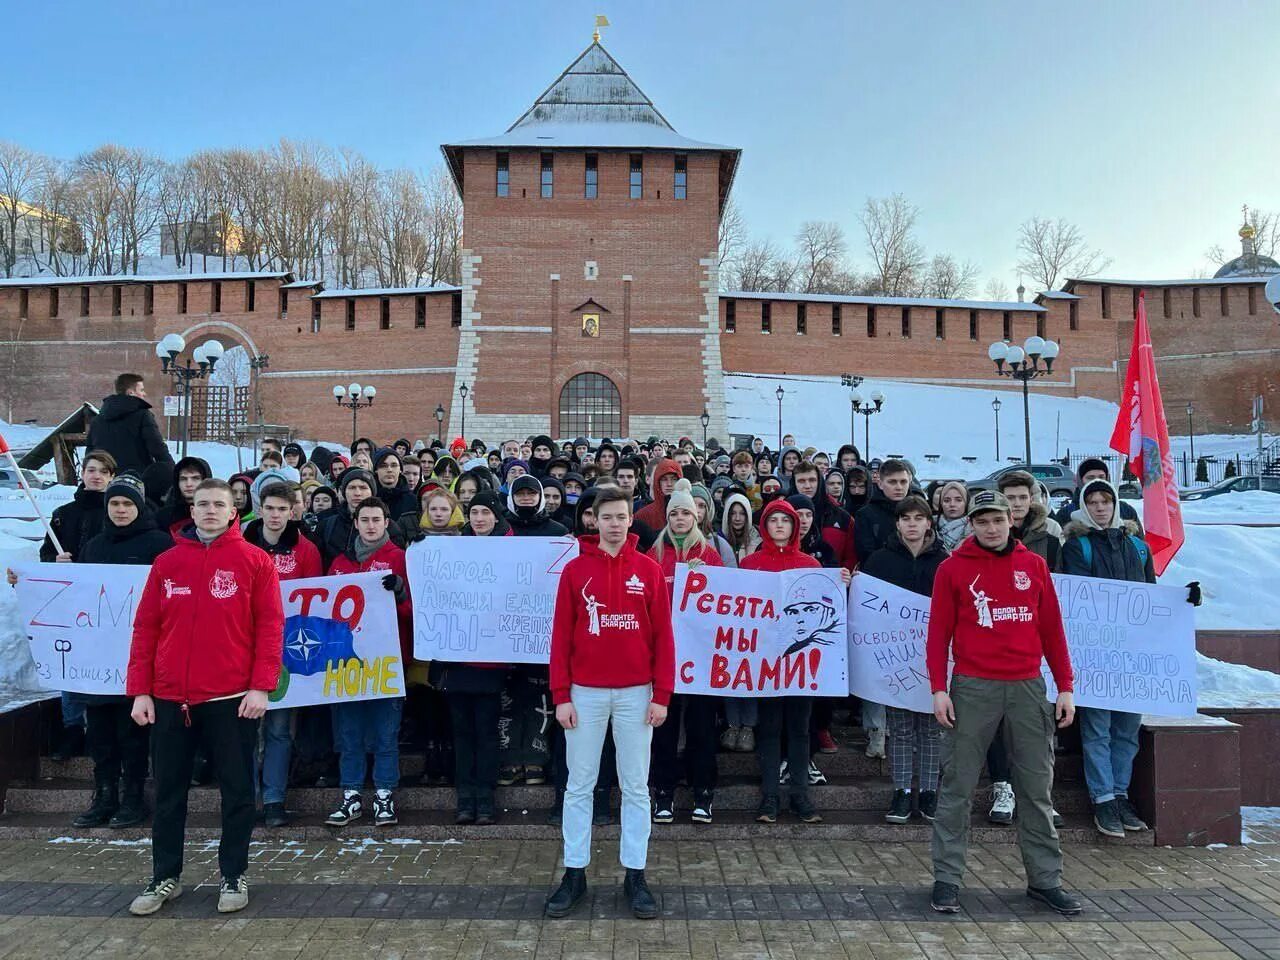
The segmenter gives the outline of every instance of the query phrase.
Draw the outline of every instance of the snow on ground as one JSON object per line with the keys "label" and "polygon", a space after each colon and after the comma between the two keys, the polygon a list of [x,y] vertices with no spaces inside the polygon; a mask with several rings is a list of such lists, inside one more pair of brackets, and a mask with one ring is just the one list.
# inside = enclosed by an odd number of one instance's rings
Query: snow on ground
{"label": "snow on ground", "polygon": [[[864,450],[864,417],[856,416],[856,445],[868,458],[897,453],[907,456],[923,478],[979,478],[1008,463],[1007,457],[1020,458],[1024,447],[1021,397],[1007,390],[965,388],[868,379],[857,388],[865,399],[877,388],[885,395],[883,410],[870,418],[870,452]],[[725,387],[729,432],[760,435],[772,449],[778,442],[778,404],[775,392],[780,385],[785,391],[782,406],[782,433],[794,433],[801,447],[811,445],[833,452],[850,440],[850,389],[841,386],[839,378],[777,376],[725,373]],[[1118,407],[1102,400],[1032,394],[1030,399],[1033,454],[1036,463],[1067,454],[1106,453]],[[1000,461],[995,458],[995,416],[990,402],[997,397],[1003,402],[1000,414]],[[932,454],[940,455],[936,462],[925,459]],[[962,457],[975,457],[977,462],[967,463]]]}
{"label": "snow on ground", "polygon": [[1217,660],[1197,653],[1198,705],[1202,707],[1257,707],[1280,708],[1280,674]]}
{"label": "snow on ground", "polygon": [[1201,581],[1204,603],[1196,612],[1196,627],[1203,629],[1280,629],[1280,608],[1276,605],[1280,594],[1280,527],[1258,528],[1234,526],[1198,526],[1187,524],[1186,543],[1160,579],[1162,583],[1184,584],[1194,580]]}
{"label": "snow on ground", "polygon": [[1280,494],[1260,491],[1244,491],[1218,495],[1201,500],[1182,502],[1183,524],[1223,524],[1280,523]]}

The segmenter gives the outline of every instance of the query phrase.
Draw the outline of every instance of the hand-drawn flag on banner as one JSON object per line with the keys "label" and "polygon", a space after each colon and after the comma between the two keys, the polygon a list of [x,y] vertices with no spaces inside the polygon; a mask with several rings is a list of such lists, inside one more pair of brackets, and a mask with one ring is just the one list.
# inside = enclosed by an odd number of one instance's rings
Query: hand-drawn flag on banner
{"label": "hand-drawn flag on banner", "polygon": [[283,665],[289,673],[301,676],[310,676],[323,672],[329,663],[356,658],[353,646],[353,632],[346,621],[306,615],[294,615],[286,618],[284,630]]}

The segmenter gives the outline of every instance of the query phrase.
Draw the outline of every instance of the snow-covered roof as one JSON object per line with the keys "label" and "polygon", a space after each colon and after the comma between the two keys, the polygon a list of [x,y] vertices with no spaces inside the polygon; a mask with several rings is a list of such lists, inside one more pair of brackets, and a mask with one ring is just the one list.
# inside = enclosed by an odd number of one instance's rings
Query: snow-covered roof
{"label": "snow-covered roof", "polygon": [[673,129],[645,123],[618,121],[580,121],[525,124],[499,135],[451,144],[446,148],[489,147],[542,147],[644,149],[668,149],[693,151],[730,151],[736,149],[729,146],[693,140],[676,133]]}
{"label": "snow-covered roof", "polygon": [[306,288],[323,287],[323,281],[317,280],[296,280],[282,285],[282,289],[295,289]]}
{"label": "snow-covered roof", "polygon": [[1201,278],[1154,280],[1133,280],[1093,277],[1069,278],[1065,281],[1067,287],[1077,283],[1085,283],[1114,286],[1142,287],[1203,286],[1214,287],[1228,285],[1264,284],[1268,278],[1264,276],[1239,276],[1235,277]]}
{"label": "snow-covered roof", "polygon": [[1068,300],[1080,300],[1080,296],[1064,291],[1040,291],[1037,296],[1045,299]]}
{"label": "snow-covered roof", "polygon": [[207,273],[193,274],[182,273],[155,275],[126,275],[50,276],[0,279],[0,286],[8,287],[121,284],[214,281],[292,278],[289,272],[244,272]]}
{"label": "snow-covered roof", "polygon": [[343,299],[361,297],[458,293],[462,288],[458,286],[437,285],[437,286],[392,288],[368,288],[324,290],[314,295],[311,299]]}
{"label": "snow-covered roof", "polygon": [[1008,311],[1045,312],[1045,308],[1035,303],[1017,301],[1011,302],[869,296],[855,296],[785,292],[760,292],[720,291],[719,296],[723,299],[749,299],[794,302],[814,302],[898,306],[913,306],[958,309],[979,309]]}

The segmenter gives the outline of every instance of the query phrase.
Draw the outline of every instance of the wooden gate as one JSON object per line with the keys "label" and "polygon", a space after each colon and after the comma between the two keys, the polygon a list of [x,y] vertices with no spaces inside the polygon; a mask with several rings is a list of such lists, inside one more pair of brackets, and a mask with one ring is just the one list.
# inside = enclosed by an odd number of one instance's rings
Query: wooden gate
{"label": "wooden gate", "polygon": [[191,421],[190,440],[230,442],[236,438],[238,430],[247,425],[250,399],[250,386],[195,384],[190,386],[191,394]]}

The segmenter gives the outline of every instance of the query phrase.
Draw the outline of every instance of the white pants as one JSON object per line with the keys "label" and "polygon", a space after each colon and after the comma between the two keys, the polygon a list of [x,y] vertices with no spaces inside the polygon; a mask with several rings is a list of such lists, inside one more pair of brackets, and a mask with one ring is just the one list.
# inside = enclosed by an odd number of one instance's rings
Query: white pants
{"label": "white pants", "polygon": [[568,774],[563,811],[564,863],[566,867],[585,868],[590,862],[594,789],[597,781],[604,739],[611,719],[616,750],[616,767],[622,795],[620,861],[625,869],[645,869],[651,827],[648,782],[653,728],[645,722],[652,693],[648,684],[623,688],[603,688],[572,685],[569,697],[577,713],[577,727],[565,731]]}

